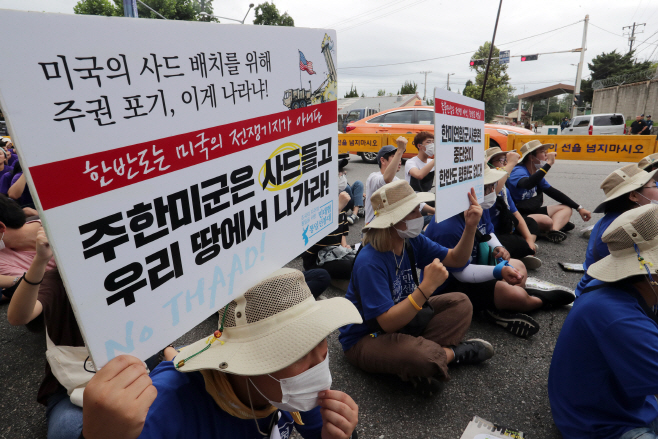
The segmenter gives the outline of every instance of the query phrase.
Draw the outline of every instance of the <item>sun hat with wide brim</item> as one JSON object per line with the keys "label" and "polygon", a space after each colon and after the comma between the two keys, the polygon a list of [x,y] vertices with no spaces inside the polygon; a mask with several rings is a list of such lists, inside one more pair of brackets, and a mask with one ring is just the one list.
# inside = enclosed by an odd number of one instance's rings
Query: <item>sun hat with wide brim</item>
{"label": "sun hat with wide brim", "polygon": [[182,372],[212,369],[227,373],[249,376],[273,373],[293,364],[309,352],[336,329],[351,323],[361,323],[362,319],[356,307],[347,299],[338,297],[320,301],[315,300],[306,283],[302,271],[285,268],[275,272],[219,311],[220,323],[226,311],[223,333],[210,335],[184,348],[173,360],[175,367]]}
{"label": "sun hat with wide brim", "polygon": [[650,271],[655,275],[658,268],[658,220],[658,205],[649,204],[628,211],[620,215],[606,230],[602,237],[602,241],[606,243],[610,251],[609,255],[593,264],[587,270],[588,275],[605,282],[613,282],[637,275],[647,275],[645,264],[649,264]]}
{"label": "sun hat with wide brim", "polygon": [[649,155],[641,159],[638,164],[638,168],[645,170],[649,167],[653,165],[658,163],[656,163],[658,160],[658,153],[654,153],[654,154]]}
{"label": "sun hat with wide brim", "polygon": [[485,167],[484,172],[484,185],[487,185],[495,183],[507,176],[507,172],[496,169],[488,168],[490,167]]}
{"label": "sun hat with wide brim", "polygon": [[605,200],[595,208],[594,213],[601,213],[605,211],[606,203],[619,197],[641,188],[655,176],[656,172],[646,172],[634,164],[630,164],[618,169],[614,171],[605,178],[599,187],[604,191],[606,196]]}
{"label": "sun hat with wide brim", "polygon": [[504,151],[499,147],[491,147],[486,150],[485,151],[485,162],[489,162],[490,161],[496,156],[501,155],[505,155],[509,153],[509,151]]}
{"label": "sun hat with wide brim", "polygon": [[538,140],[532,140],[522,146],[520,150],[521,158],[520,156],[520,161],[523,161],[527,155],[540,148],[545,147],[549,147],[554,144],[543,144]]}
{"label": "sun hat with wide brim", "polygon": [[418,192],[417,194],[405,180],[397,180],[385,185],[373,193],[370,199],[374,212],[375,218],[363,228],[364,231],[373,228],[381,229],[391,227],[401,221],[423,202],[427,202],[435,200],[435,194],[424,192]]}

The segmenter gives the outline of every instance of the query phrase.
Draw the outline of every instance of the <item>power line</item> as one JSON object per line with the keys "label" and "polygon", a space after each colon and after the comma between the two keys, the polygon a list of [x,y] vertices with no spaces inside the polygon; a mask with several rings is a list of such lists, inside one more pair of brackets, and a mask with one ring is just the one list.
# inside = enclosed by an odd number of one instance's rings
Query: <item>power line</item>
{"label": "power line", "polygon": [[[355,20],[364,16],[370,15],[373,12],[370,10],[356,15],[350,18],[344,19],[327,26],[321,27],[325,29],[330,29],[336,26],[341,25],[344,23]],[[404,0],[394,0],[379,7],[380,11],[389,7],[395,3],[399,3]]]}
{"label": "power line", "polygon": [[372,22],[386,17],[403,10],[408,9],[419,4],[428,1],[426,0],[418,0],[416,2],[388,12],[372,18],[368,20],[354,24],[354,23],[345,28],[337,29],[338,31],[343,32]]}
{"label": "power line", "polygon": [[[424,62],[453,57],[467,54],[471,54],[475,51],[472,50],[464,52],[431,58],[418,60],[395,63],[382,64],[378,65],[338,67],[339,70],[346,69],[357,69],[374,67],[378,67],[398,65],[408,64],[420,62]],[[571,24],[538,34],[516,40],[510,42],[502,43],[499,46],[510,44],[543,35],[547,33],[554,32],[573,25],[577,24],[584,20],[580,20]]]}

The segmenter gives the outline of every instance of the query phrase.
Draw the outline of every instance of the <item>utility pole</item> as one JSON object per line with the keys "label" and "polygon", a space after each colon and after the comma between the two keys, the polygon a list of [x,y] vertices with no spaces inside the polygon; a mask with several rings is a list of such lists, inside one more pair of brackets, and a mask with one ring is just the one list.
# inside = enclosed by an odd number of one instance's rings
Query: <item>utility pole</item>
{"label": "utility pole", "polygon": [[494,47],[496,33],[503,0],[500,0],[494,30],[491,43],[489,55],[484,77],[480,101],[484,101],[484,97],[485,93],[487,80],[490,66]]}
{"label": "utility pole", "polygon": [[[636,29],[636,27],[642,26],[646,26],[646,23],[636,23],[634,22],[632,26],[626,26],[622,28],[622,30],[629,29],[631,29],[629,36],[629,54],[632,50],[635,39]],[[639,33],[644,33],[642,32],[636,32]]]}
{"label": "utility pole", "polygon": [[[577,70],[577,75],[574,92],[574,101],[580,101],[580,91],[581,85],[582,71],[584,64],[584,59],[586,48],[587,31],[589,19],[588,13],[585,18],[584,24],[583,35],[580,54],[580,59]],[[572,117],[577,116],[577,107],[574,102],[574,104],[572,111]]]}
{"label": "utility pole", "polygon": [[446,89],[449,90],[450,90],[449,85],[449,77],[452,75],[454,75],[454,73],[448,73],[447,76],[447,84]]}
{"label": "utility pole", "polygon": [[424,93],[423,100],[426,100],[426,93],[427,75],[429,73],[433,73],[430,71],[422,71],[418,73],[420,73],[425,75],[424,86]]}
{"label": "utility pole", "polygon": [[[522,100],[520,97],[518,103],[517,118],[517,122],[521,122],[522,121],[521,117],[522,113]],[[525,91],[526,87],[524,83],[523,90],[523,94],[525,94]]]}

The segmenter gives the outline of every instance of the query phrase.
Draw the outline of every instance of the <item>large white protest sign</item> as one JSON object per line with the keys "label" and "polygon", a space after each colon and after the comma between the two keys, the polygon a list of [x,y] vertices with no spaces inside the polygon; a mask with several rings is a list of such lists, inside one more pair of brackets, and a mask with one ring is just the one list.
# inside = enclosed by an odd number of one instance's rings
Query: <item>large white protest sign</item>
{"label": "large white protest sign", "polygon": [[482,202],[484,197],[483,186],[484,156],[484,102],[442,89],[436,87],[434,91],[435,105],[435,171],[436,205],[435,221],[439,222],[466,210],[469,206],[468,193],[474,187],[478,202]]}
{"label": "large white protest sign", "polygon": [[311,29],[34,13],[0,10],[0,35],[3,45],[0,67],[0,102],[50,240],[76,316],[95,363],[98,367],[123,352],[143,358],[150,356],[309,247],[337,226],[337,170],[335,32]]}

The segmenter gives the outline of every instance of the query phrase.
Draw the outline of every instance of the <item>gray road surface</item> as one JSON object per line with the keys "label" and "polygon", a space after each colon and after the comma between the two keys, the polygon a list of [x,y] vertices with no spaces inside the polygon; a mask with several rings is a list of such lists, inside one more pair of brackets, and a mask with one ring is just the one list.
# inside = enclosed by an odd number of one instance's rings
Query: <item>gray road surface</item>
{"label": "gray road surface", "polygon": [[[524,431],[527,438],[540,439],[560,438],[559,433],[552,421],[546,386],[552,351],[562,324],[569,310],[538,311],[532,315],[541,325],[541,331],[530,340],[521,339],[487,323],[474,321],[467,336],[487,339],[496,349],[496,355],[483,365],[451,367],[451,381],[445,383],[439,394],[429,399],[419,396],[409,384],[401,382],[397,377],[369,375],[354,368],[345,361],[335,332],[329,339],[334,388],[348,392],[360,407],[359,435],[364,438],[459,438],[471,418],[476,415],[488,420]],[[46,438],[45,408],[36,402],[36,393],[42,378],[45,364],[45,347],[44,334],[29,333],[24,327],[11,327],[6,320],[7,304],[0,306],[0,438]],[[549,182],[592,211],[603,198],[599,184],[605,176],[624,163],[610,162],[565,162],[557,163],[548,176]],[[558,245],[541,240],[539,256],[545,264],[531,275],[553,282],[574,287],[581,276],[563,272],[557,265],[558,261],[583,262],[587,242],[576,233],[584,224],[576,213],[572,219],[578,227],[564,243]],[[188,344],[216,330],[217,320],[213,316],[179,339],[178,344]],[[376,166],[362,163],[358,157],[354,156],[347,168],[349,182],[360,179],[363,183]],[[352,229],[348,242],[357,243],[363,223],[362,218]],[[324,293],[326,297],[342,296],[344,292],[332,287]],[[302,269],[301,258],[289,262],[289,267]],[[602,215],[593,215],[592,225]]]}

